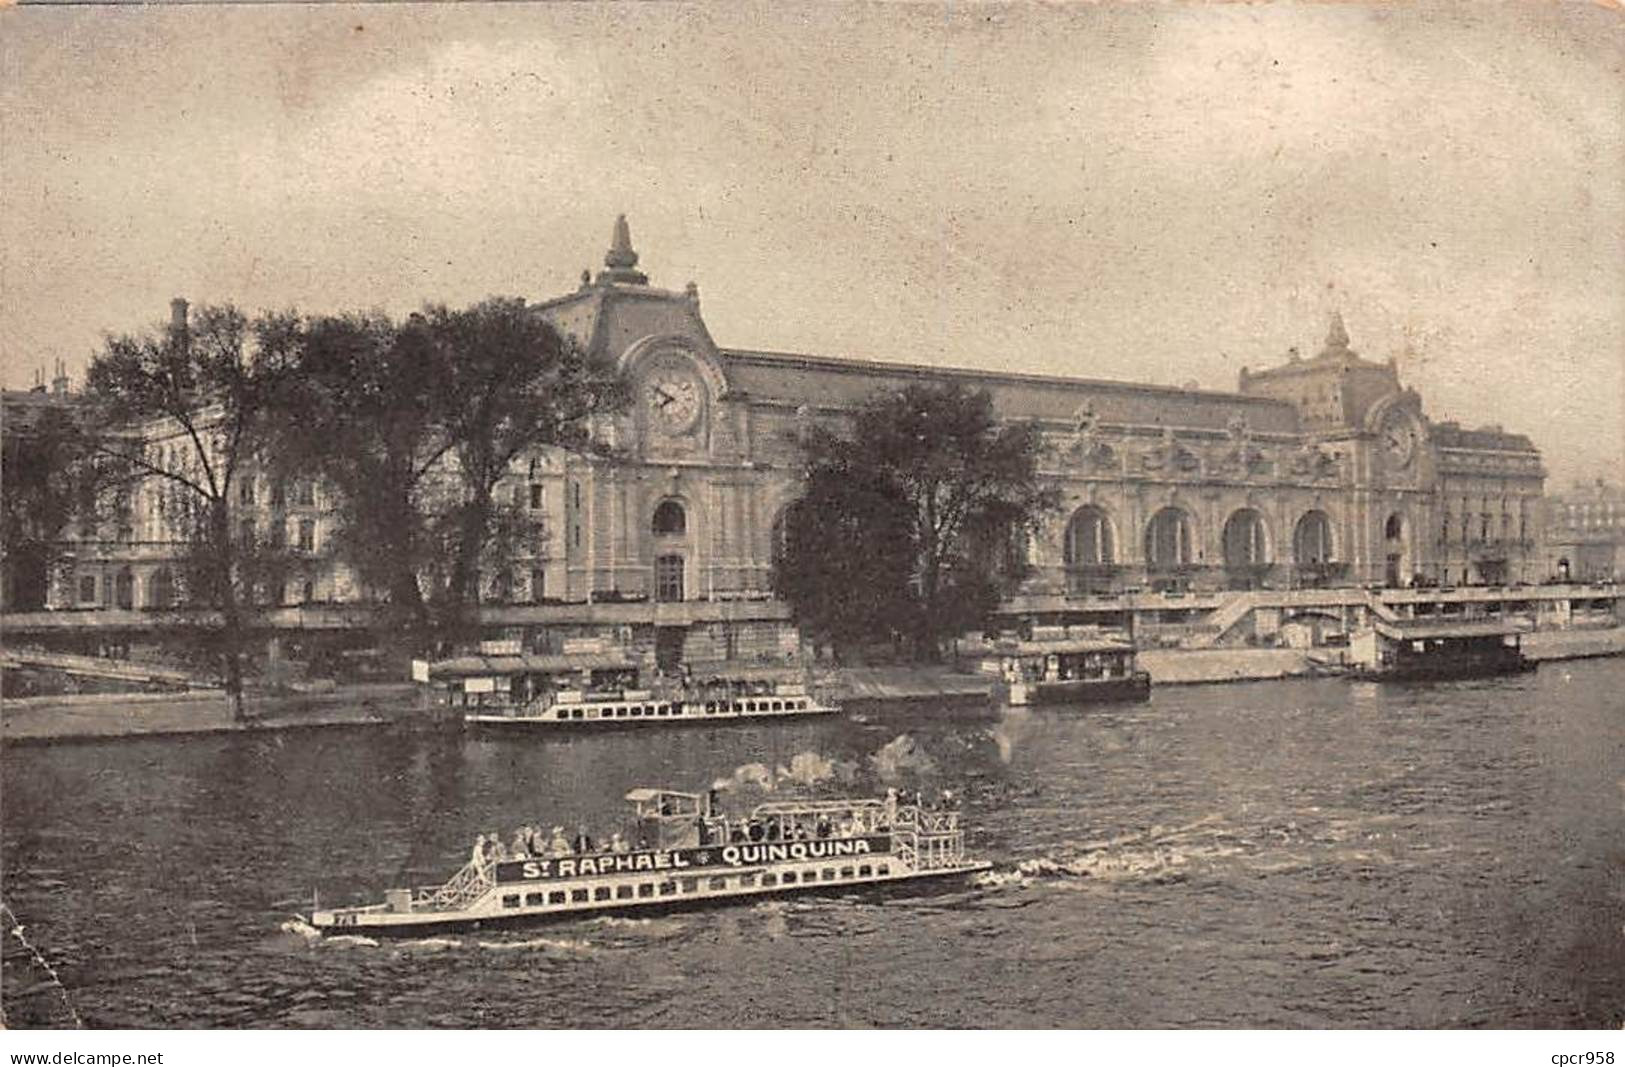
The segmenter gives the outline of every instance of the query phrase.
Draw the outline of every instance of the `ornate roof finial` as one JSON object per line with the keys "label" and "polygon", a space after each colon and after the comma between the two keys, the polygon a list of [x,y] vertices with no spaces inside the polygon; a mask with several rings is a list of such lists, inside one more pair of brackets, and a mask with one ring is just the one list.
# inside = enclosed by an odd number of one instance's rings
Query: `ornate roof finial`
{"label": "ornate roof finial", "polygon": [[1334,310],[1331,315],[1330,326],[1326,342],[1327,351],[1343,351],[1348,349],[1349,340],[1340,311]]}
{"label": "ornate roof finial", "polygon": [[635,269],[639,258],[632,247],[628,223],[625,214],[617,215],[613,230],[611,247],[605,254],[605,269],[598,274],[598,284],[617,283],[643,285],[648,283],[647,275]]}

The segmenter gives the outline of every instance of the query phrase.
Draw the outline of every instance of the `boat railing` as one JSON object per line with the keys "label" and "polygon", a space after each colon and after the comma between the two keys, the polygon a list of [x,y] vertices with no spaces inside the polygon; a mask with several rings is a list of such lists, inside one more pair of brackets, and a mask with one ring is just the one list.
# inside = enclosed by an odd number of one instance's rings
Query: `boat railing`
{"label": "boat railing", "polygon": [[753,809],[753,814],[760,816],[774,815],[821,814],[837,814],[871,812],[883,812],[886,806],[884,801],[876,799],[847,799],[824,801],[809,800],[799,801],[765,802]]}
{"label": "boat railing", "polygon": [[897,825],[930,834],[955,833],[959,828],[959,812],[951,810],[932,810],[911,806],[898,808]]}
{"label": "boat railing", "polygon": [[491,865],[480,865],[471,861],[442,886],[419,889],[413,899],[414,905],[423,905],[436,910],[454,910],[462,908],[472,903],[487,892],[494,884]]}

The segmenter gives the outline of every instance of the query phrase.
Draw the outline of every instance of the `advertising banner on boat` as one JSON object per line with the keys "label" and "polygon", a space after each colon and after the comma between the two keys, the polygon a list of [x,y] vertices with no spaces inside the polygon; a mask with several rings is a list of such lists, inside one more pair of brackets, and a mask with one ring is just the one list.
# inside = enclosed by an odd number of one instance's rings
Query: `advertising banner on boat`
{"label": "advertising banner on boat", "polygon": [[697,870],[749,866],[810,860],[851,858],[890,853],[890,836],[861,837],[770,842],[739,842],[701,847],[511,860],[497,864],[497,881],[505,883],[553,880],[630,873]]}

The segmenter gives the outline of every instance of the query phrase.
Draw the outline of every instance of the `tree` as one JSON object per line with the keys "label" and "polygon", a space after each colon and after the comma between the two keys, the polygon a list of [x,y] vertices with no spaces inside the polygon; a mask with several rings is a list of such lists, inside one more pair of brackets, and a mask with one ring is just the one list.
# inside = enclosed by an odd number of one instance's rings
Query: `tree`
{"label": "tree", "polygon": [[288,317],[266,316],[252,324],[235,307],[200,307],[190,324],[179,318],[166,332],[110,337],[89,368],[86,391],[100,407],[104,423],[118,430],[97,435],[93,450],[104,463],[121,471],[127,487],[147,483],[165,500],[164,521],[181,543],[188,604],[209,611],[202,630],[207,648],[219,661],[235,718],[244,719],[243,680],[253,601],[263,592],[269,570],[258,539],[232,530],[232,494],[255,460],[270,399],[287,364]]}
{"label": "tree", "polygon": [[[917,658],[937,659],[943,639],[982,623],[1025,573],[1023,553],[1012,551],[1058,503],[1058,491],[1041,483],[1036,465],[1040,439],[1035,425],[998,423],[989,394],[952,383],[944,386],[913,385],[872,400],[853,414],[849,438],[818,427],[803,438],[809,497],[789,514],[783,555],[775,569],[775,588],[795,605],[798,615],[828,632],[850,632],[858,627],[888,627],[910,637]],[[867,587],[858,594],[846,586],[860,574]]]}
{"label": "tree", "polygon": [[407,644],[420,644],[430,620],[419,577],[430,567],[435,546],[425,526],[427,481],[451,446],[440,427],[437,388],[442,373],[420,317],[399,326],[381,314],[318,317],[288,323],[293,370],[282,379],[267,428],[269,472],[280,484],[317,476],[332,490],[333,553],[353,566],[363,586],[383,592],[387,609],[378,621],[385,632],[401,633]]}
{"label": "tree", "polygon": [[631,394],[613,362],[590,355],[516,298],[494,298],[457,312],[436,305],[425,309],[420,320],[434,367],[440,429],[454,459],[460,497],[442,514],[440,528],[452,562],[443,590],[439,622],[444,633],[453,637],[468,626],[470,608],[478,604],[482,564],[502,566],[508,545],[522,520],[496,502],[493,491],[523,454],[545,446],[585,453],[607,450],[592,432],[595,419],[623,411]]}
{"label": "tree", "polygon": [[773,585],[778,594],[796,607],[798,623],[809,638],[834,646],[838,655],[895,634],[915,631],[908,578],[915,555],[911,517],[892,479],[858,457],[854,444],[828,437],[820,460],[809,468],[805,494],[786,511],[774,564]]}
{"label": "tree", "polygon": [[81,424],[77,408],[52,403],[30,418],[21,411],[7,414],[0,464],[5,489],[0,495],[0,550],[3,554],[6,580],[5,603],[6,610],[40,610],[46,605],[52,568],[60,561],[64,545],[63,535],[73,517],[92,521],[103,472],[92,460],[91,436]]}
{"label": "tree", "polygon": [[495,498],[495,489],[525,453],[544,447],[597,451],[591,422],[623,408],[628,396],[614,365],[587,355],[517,298],[495,298],[460,311],[432,305],[398,325],[379,315],[312,318],[289,326],[297,371],[286,378],[278,398],[271,453],[281,471],[319,472],[336,496],[335,548],[369,588],[382,591],[409,641],[420,644],[432,633],[445,640],[464,636],[479,598],[480,575],[502,570],[519,545],[537,534],[537,522],[526,510]]}

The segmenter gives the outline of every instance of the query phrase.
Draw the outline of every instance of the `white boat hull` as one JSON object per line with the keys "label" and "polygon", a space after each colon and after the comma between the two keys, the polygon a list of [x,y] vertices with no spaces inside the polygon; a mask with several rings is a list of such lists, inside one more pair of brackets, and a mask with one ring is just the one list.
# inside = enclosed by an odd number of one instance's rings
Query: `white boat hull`
{"label": "white boat hull", "polygon": [[[922,870],[906,869],[841,878],[842,867],[814,864],[737,869],[696,879],[700,883],[693,891],[684,891],[681,880],[668,880],[673,892],[657,892],[653,895],[628,899],[595,899],[595,890],[620,886],[624,881],[572,882],[562,889],[568,899],[558,904],[528,904],[525,897],[561,891],[553,885],[543,890],[518,884],[499,884],[467,909],[394,911],[385,904],[356,909],[316,910],[310,917],[310,924],[324,933],[384,936],[409,936],[455,930],[577,919],[609,914],[645,915],[796,895],[882,891],[959,878],[991,870],[991,862],[967,861],[958,864]],[[738,886],[740,876],[752,876],[754,884],[747,888]],[[568,896],[585,889],[586,900],[571,900]],[[518,905],[506,906],[503,897],[519,896]],[[728,883],[724,888],[710,888],[713,877]],[[780,881],[786,872],[797,876],[793,884]],[[763,885],[763,875],[775,875],[774,885]],[[835,878],[823,878],[824,870],[835,870]]]}
{"label": "white boat hull", "polygon": [[[710,711],[697,702],[674,702],[663,704],[651,702],[646,704],[608,703],[558,704],[537,711],[527,710],[513,714],[471,712],[464,714],[464,721],[472,725],[507,728],[528,727],[559,729],[582,728],[649,727],[693,724],[697,725],[815,717],[839,713],[839,706],[809,703],[804,706],[740,710],[725,707]],[[774,701],[764,699],[756,703],[771,705]],[[645,708],[655,713],[644,713]]]}

